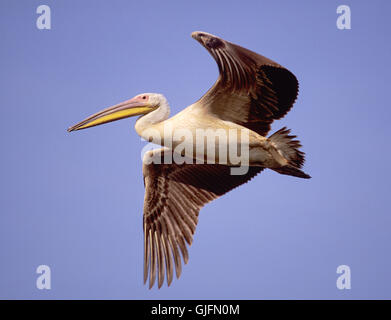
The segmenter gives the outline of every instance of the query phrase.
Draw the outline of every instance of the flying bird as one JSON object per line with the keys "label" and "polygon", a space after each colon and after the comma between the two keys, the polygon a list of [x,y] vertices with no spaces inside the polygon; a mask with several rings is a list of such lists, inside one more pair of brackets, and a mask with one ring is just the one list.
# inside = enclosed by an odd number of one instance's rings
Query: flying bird
{"label": "flying bird", "polygon": [[[140,115],[135,124],[135,131],[145,139],[159,144],[163,147],[145,152],[143,163],[143,170],[145,190],[143,222],[144,234],[144,284],[149,279],[149,288],[152,288],[157,278],[158,288],[162,286],[166,274],[168,287],[173,280],[174,270],[177,278],[182,274],[182,260],[186,264],[189,258],[188,249],[192,242],[198,219],[200,209],[207,203],[219,197],[250,180],[267,167],[279,173],[306,179],[311,177],[301,170],[304,162],[304,153],[299,150],[301,144],[285,127],[267,137],[272,122],[285,116],[292,107],[298,95],[298,82],[294,74],[277,63],[261,55],[206,32],[193,32],[192,37],[205,47],[217,63],[219,76],[214,85],[196,102],[169,119],[170,107],[164,95],[153,93],[145,93],[137,95],[133,98],[108,108],[89,117],[67,130],[74,131],[133,116]],[[232,174],[231,169],[238,166],[231,161],[223,159],[219,152],[213,152],[211,156],[201,153],[203,161],[185,161],[180,163],[165,160],[177,154],[176,148],[180,146],[191,152],[184,155],[186,159],[199,160],[197,150],[198,142],[193,139],[199,129],[218,129],[224,133],[230,130],[238,130],[247,134],[248,140],[229,139],[223,142],[230,148],[234,145],[238,148],[245,146],[249,150],[247,169],[244,174]],[[173,139],[175,130],[184,130],[191,133],[192,139]],[[166,131],[169,126],[174,131]]]}

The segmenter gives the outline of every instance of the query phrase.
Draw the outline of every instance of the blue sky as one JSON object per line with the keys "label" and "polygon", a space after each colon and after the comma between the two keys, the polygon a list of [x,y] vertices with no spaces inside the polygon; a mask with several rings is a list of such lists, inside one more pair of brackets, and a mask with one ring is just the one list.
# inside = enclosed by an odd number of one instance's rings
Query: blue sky
{"label": "blue sky", "polygon": [[[168,1],[128,1],[2,0],[0,4],[0,30],[2,42],[0,53],[0,139],[1,143],[0,218],[0,298],[53,299],[325,299],[391,298],[391,239],[389,147],[390,24],[389,15],[391,4],[387,1]],[[196,29],[210,32],[269,57],[291,70],[300,81],[299,97],[292,111],[282,120],[274,123],[272,132],[286,125],[300,138],[307,156],[305,169],[313,178],[307,181],[266,171],[250,182],[202,209],[188,265],[184,267],[182,277],[167,288],[148,290],[142,283],[143,230],[142,223],[143,188],[140,152],[145,143],[133,132],[134,120],[129,119],[71,134],[65,129],[94,112],[143,92],[163,92],[175,114],[199,98],[217,79],[217,68],[212,58],[189,34]],[[35,285],[37,265],[49,265],[52,273],[52,290],[38,290]],[[43,4],[49,5],[52,13],[52,30],[36,29],[36,8]],[[343,3],[349,5],[352,13],[352,30],[338,30],[336,8]],[[338,290],[336,268],[343,263],[351,267],[351,290]]]}

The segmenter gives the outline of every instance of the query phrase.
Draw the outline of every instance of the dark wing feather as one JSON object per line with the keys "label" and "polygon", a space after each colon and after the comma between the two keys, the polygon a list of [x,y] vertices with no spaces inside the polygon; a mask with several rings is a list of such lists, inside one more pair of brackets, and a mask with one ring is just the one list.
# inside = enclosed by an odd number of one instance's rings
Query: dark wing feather
{"label": "dark wing feather", "polygon": [[212,35],[202,32],[195,32],[191,35],[204,46],[216,61],[219,69],[219,78],[210,90],[197,103],[203,108],[208,108],[211,113],[224,120],[230,121],[244,126],[264,136],[268,133],[272,122],[285,116],[292,107],[297,97],[298,91],[298,82],[293,73],[271,60],[261,55]]}
{"label": "dark wing feather", "polygon": [[188,256],[187,245],[191,245],[198,220],[199,210],[207,203],[248,181],[262,171],[263,167],[250,167],[246,175],[231,175],[229,166],[214,164],[162,164],[164,159],[164,152],[173,152],[165,147],[147,152],[144,158],[143,170],[145,187],[144,212],[143,222],[144,226],[144,284],[147,280],[149,274],[149,289],[153,286],[157,276],[159,289],[162,285],[166,271],[168,286],[173,280],[173,265],[175,265],[176,275],[178,279],[182,271],[181,255],[185,264],[188,262]]}

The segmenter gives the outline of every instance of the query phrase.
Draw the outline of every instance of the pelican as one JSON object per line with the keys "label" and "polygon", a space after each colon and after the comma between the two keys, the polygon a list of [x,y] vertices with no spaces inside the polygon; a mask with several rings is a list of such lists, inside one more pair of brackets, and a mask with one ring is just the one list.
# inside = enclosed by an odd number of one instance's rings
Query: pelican
{"label": "pelican", "polygon": [[[157,277],[158,289],[162,286],[166,277],[168,287],[172,283],[175,265],[176,278],[180,277],[182,270],[182,260],[186,265],[189,259],[188,248],[192,243],[198,220],[199,211],[205,204],[219,197],[250,180],[266,168],[284,174],[307,179],[311,177],[301,170],[304,162],[304,153],[299,150],[301,144],[285,127],[267,137],[272,122],[285,116],[292,107],[298,95],[298,82],[294,74],[277,63],[261,55],[206,32],[193,32],[192,37],[205,47],[217,63],[219,76],[214,85],[196,102],[169,119],[170,107],[165,97],[161,94],[145,93],[137,95],[133,98],[103,110],[70,127],[67,131],[74,131],[91,127],[132,116],[140,115],[135,124],[135,130],[144,139],[158,144],[163,147],[145,152],[143,160],[143,170],[145,193],[143,215],[144,243],[144,285],[149,280],[149,288],[153,287]],[[215,152],[210,156],[194,152],[196,143],[193,138],[187,140],[173,139],[173,132],[183,130],[195,136],[198,129],[218,129],[224,133],[230,130],[237,130],[247,136],[248,140],[229,139],[225,142],[230,149],[234,143],[238,148],[245,146],[248,150],[248,164],[244,174],[231,174],[235,164],[231,160],[222,161],[221,153]],[[178,155],[176,148],[182,144],[182,150],[191,150],[184,157],[193,161],[172,162],[165,163],[166,156]],[[167,127],[175,129],[168,133]]]}

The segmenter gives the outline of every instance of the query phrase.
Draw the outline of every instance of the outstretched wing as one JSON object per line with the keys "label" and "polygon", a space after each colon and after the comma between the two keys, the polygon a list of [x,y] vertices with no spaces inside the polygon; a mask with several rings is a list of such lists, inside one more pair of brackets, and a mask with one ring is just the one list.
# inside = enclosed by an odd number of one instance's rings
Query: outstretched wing
{"label": "outstretched wing", "polygon": [[289,71],[275,62],[263,56],[210,34],[203,32],[193,32],[192,37],[202,44],[214,58],[219,68],[219,78],[213,86],[196,104],[201,108],[207,108],[209,112],[224,120],[230,121],[244,126],[264,136],[270,129],[270,125],[274,120],[282,118],[292,107],[297,97],[298,91],[298,82],[295,76]]}
{"label": "outstretched wing", "polygon": [[165,152],[172,153],[171,149],[163,148],[146,152],[144,159],[143,168],[145,191],[143,224],[144,228],[144,283],[146,283],[149,273],[149,288],[153,287],[157,275],[159,289],[164,281],[164,275],[166,271],[168,285],[172,283],[174,264],[177,278],[179,278],[182,269],[181,262],[181,254],[186,265],[188,261],[188,252],[186,244],[191,245],[194,233],[197,225],[199,210],[207,203],[248,181],[262,171],[263,167],[250,167],[246,175],[230,175],[230,167],[217,164],[163,164]]}

